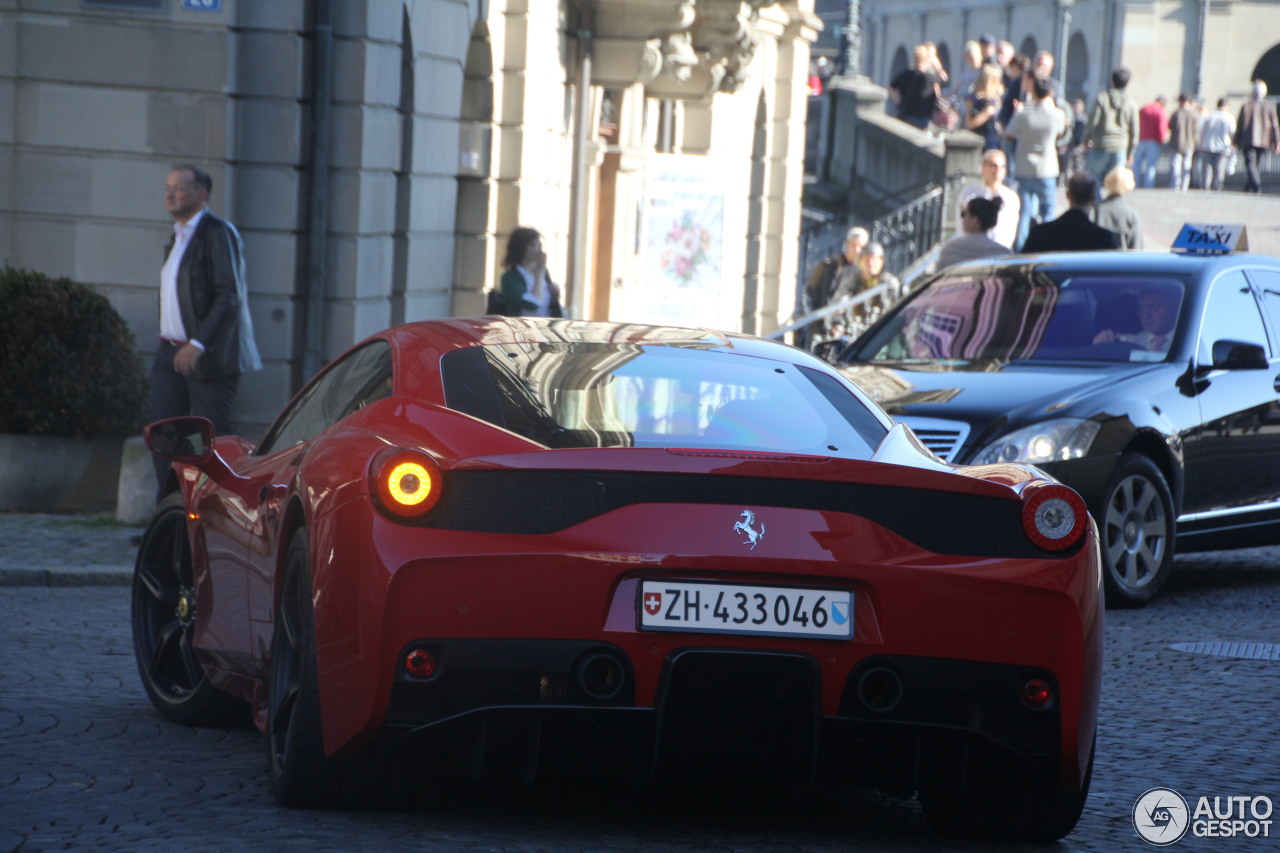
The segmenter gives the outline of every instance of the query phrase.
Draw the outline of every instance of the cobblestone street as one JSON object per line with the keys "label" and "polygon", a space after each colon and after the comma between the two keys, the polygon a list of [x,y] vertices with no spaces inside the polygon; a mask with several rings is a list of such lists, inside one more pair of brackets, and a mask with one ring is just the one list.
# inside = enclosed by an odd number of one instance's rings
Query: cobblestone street
{"label": "cobblestone street", "polygon": [[[65,521],[21,525],[37,531],[26,544],[8,517],[0,518],[0,571],[12,572],[23,548],[48,548],[48,564],[29,556],[28,584],[0,588],[0,851],[103,850],[512,851],[942,851],[962,848],[930,833],[916,806],[864,791],[811,792],[780,799],[716,797],[712,792],[561,791],[548,788],[459,787],[406,812],[304,812],[279,809],[267,791],[265,745],[255,729],[190,729],[163,721],[146,700],[132,657],[127,586],[102,584],[119,578],[132,529]],[[965,850],[1152,850],[1133,830],[1130,813],[1137,798],[1152,787],[1172,787],[1194,805],[1197,797],[1263,796],[1280,802],[1276,747],[1280,732],[1280,548],[1181,556],[1165,594],[1146,610],[1108,612],[1107,657],[1096,768],[1086,814],[1073,835],[1056,845],[962,845]],[[1280,850],[1279,825],[1268,839],[1183,837],[1171,850]],[[1265,643],[1232,651],[1273,659],[1246,659],[1176,650],[1174,643]],[[71,554],[93,553],[101,570],[95,578],[67,572]]]}

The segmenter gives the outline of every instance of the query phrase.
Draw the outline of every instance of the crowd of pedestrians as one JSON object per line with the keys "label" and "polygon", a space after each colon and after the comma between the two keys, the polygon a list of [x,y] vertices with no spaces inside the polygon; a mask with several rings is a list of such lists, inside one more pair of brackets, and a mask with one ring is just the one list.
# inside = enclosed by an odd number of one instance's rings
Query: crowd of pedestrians
{"label": "crowd of pedestrians", "polygon": [[1228,98],[1218,98],[1215,110],[1199,104],[1193,95],[1183,92],[1178,99],[1178,108],[1170,114],[1166,113],[1166,98],[1159,96],[1141,109],[1140,163],[1136,168],[1140,187],[1157,186],[1155,165],[1161,153],[1167,149],[1171,159],[1169,187],[1179,191],[1195,188],[1222,190],[1227,174],[1243,166],[1246,172],[1245,192],[1260,193],[1262,188],[1260,162],[1262,155],[1269,151],[1280,153],[1280,126],[1275,105],[1267,100],[1267,86],[1263,80],[1253,81],[1250,98],[1234,113]]}
{"label": "crowd of pedestrians", "polygon": [[[1042,50],[1031,57],[1016,53],[1013,44],[988,34],[963,46],[960,71],[952,78],[941,64],[936,45],[927,41],[915,47],[913,66],[897,75],[888,87],[899,118],[920,129],[939,131],[961,126],[982,136],[984,151],[1001,148],[1015,165],[1011,182],[1016,187],[1021,173],[1015,161],[1016,144],[1010,144],[1009,131],[1017,112],[1042,100],[1033,94],[1035,77],[1045,77],[1053,105],[1063,118],[1053,145],[1058,154],[1060,183],[1085,167],[1102,182],[1111,170],[1124,165],[1134,171],[1136,188],[1156,187],[1158,164],[1167,152],[1170,164],[1169,186],[1175,189],[1221,189],[1226,175],[1242,167],[1246,172],[1245,192],[1261,192],[1260,159],[1268,151],[1280,153],[1280,122],[1264,81],[1253,81],[1251,97],[1235,111],[1227,98],[1217,99],[1216,109],[1187,92],[1180,94],[1176,111],[1162,94],[1140,108],[1127,93],[1131,72],[1122,66],[1111,72],[1108,89],[1095,98],[1090,110],[1081,99],[1069,104],[1062,97],[1052,76],[1055,62],[1052,52]],[[947,123],[952,113],[959,118],[954,125]]]}
{"label": "crowd of pedestrians", "polygon": [[[1268,151],[1280,152],[1280,121],[1262,80],[1253,82],[1252,97],[1235,112],[1227,98],[1219,99],[1216,109],[1205,109],[1187,92],[1179,96],[1177,110],[1170,112],[1163,94],[1140,107],[1128,93],[1132,73],[1122,65],[1111,72],[1108,86],[1088,107],[1082,99],[1067,104],[1053,76],[1054,55],[1043,50],[1030,57],[1016,53],[1012,44],[988,34],[963,46],[961,71],[952,80],[942,68],[935,46],[927,42],[916,47],[916,64],[891,82],[890,94],[903,112],[912,100],[910,123],[921,129],[937,128],[938,117],[954,111],[960,118],[958,125],[979,134],[984,144],[982,182],[964,189],[958,201],[958,217],[966,218],[973,197],[1000,198],[995,225],[984,233],[990,244],[967,239],[967,251],[979,246],[1025,251],[1032,225],[1053,221],[1057,214],[1057,193],[1074,175],[1089,174],[1106,194],[1087,208],[1090,220],[1113,233],[1115,248],[1141,248],[1141,227],[1136,214],[1123,197],[1135,187],[1155,188],[1161,158],[1169,154],[1171,187],[1181,191],[1193,188],[1222,190],[1227,175],[1241,165],[1247,173],[1245,192],[1261,192],[1261,160]],[[967,238],[967,224],[958,219],[956,240]],[[990,174],[1008,170],[997,183]]]}
{"label": "crowd of pedestrians", "polygon": [[[1017,53],[1012,43],[987,34],[964,45],[960,67],[953,77],[944,68],[935,45],[926,41],[915,48],[913,65],[895,76],[887,88],[898,118],[924,132],[943,132],[962,127],[983,138],[981,181],[961,189],[957,204],[957,233],[940,251],[939,270],[957,261],[1015,252],[1142,248],[1142,230],[1138,215],[1124,197],[1136,187],[1155,188],[1161,157],[1169,155],[1171,189],[1222,189],[1227,175],[1244,162],[1246,192],[1261,192],[1261,160],[1268,151],[1280,154],[1280,120],[1263,81],[1254,81],[1250,99],[1235,112],[1225,97],[1210,111],[1187,92],[1178,96],[1178,109],[1171,111],[1163,94],[1140,107],[1128,93],[1131,71],[1121,65],[1111,72],[1108,88],[1087,105],[1082,98],[1068,104],[1053,76],[1054,54],[1043,50],[1030,57]],[[814,268],[804,297],[811,311],[871,286],[872,278],[857,265],[867,237],[851,233],[843,251]],[[1070,209],[1057,216],[1058,188],[1064,187]],[[819,335],[829,338],[835,331],[829,321]]]}

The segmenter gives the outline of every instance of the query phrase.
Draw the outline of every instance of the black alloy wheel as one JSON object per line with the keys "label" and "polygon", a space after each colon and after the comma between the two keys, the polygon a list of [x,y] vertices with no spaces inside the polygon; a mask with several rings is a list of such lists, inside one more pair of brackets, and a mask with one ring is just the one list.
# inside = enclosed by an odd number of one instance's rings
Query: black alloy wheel
{"label": "black alloy wheel", "polygon": [[157,507],[144,534],[135,564],[131,602],[131,619],[135,656],[142,682],[152,703],[169,720],[183,724],[216,726],[244,724],[248,718],[248,703],[214,688],[195,653],[194,641],[199,620],[186,510],[180,492],[166,497]]}
{"label": "black alloy wheel", "polygon": [[1154,599],[1168,578],[1172,565],[1175,517],[1170,490],[1160,469],[1146,456],[1130,452],[1122,456],[1108,484],[1102,509],[1097,517],[1100,533],[1107,606],[1126,608],[1142,607]]}

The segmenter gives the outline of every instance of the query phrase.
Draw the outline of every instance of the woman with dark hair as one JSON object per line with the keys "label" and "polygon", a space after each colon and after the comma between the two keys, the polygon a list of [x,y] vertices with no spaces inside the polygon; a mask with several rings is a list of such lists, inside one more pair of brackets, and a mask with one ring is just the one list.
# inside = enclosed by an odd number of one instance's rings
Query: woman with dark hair
{"label": "woman with dark hair", "polygon": [[995,226],[1003,201],[1001,197],[987,198],[979,196],[971,199],[961,211],[961,224],[963,232],[944,245],[939,255],[936,267],[940,270],[965,260],[1010,254],[1010,248],[988,237],[987,232]]}
{"label": "woman with dark hair", "polygon": [[560,300],[560,289],[550,278],[546,270],[547,257],[542,245],[541,235],[535,228],[519,227],[510,234],[503,263],[505,271],[500,281],[501,313],[508,316],[563,317],[563,312]]}

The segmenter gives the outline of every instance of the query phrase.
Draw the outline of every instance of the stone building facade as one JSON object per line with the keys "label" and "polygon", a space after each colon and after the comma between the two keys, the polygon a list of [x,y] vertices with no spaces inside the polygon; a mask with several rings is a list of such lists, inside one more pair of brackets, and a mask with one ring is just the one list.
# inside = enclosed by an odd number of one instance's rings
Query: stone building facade
{"label": "stone building facade", "polygon": [[267,369],[242,378],[239,412],[245,434],[256,435],[306,376],[363,336],[397,322],[483,313],[485,290],[496,286],[506,237],[518,224],[540,228],[573,317],[694,323],[766,333],[789,315],[796,272],[809,46],[820,28],[810,0],[32,0],[0,0],[0,260],[97,285],[129,321],[147,365],[157,336],[156,290],[169,223],[161,199],[166,172],[175,162],[200,164],[214,179],[211,208],[235,222],[245,238],[253,318]]}

